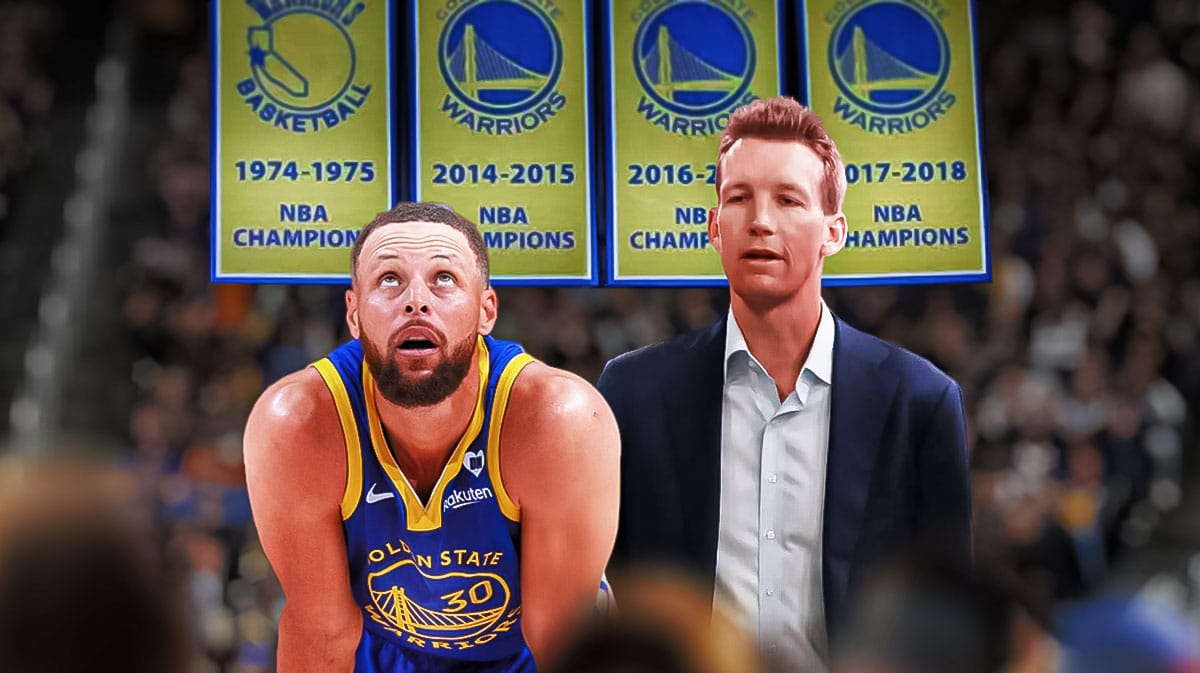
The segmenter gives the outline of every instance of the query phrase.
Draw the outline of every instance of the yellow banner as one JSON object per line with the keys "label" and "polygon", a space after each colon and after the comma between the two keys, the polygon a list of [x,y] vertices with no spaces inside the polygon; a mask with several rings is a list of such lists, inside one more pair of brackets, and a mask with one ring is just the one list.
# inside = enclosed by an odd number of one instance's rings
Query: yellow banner
{"label": "yellow banner", "polygon": [[572,0],[443,0],[414,2],[414,60],[417,78],[414,115],[413,192],[419,200],[444,202],[478,224],[488,245],[493,279],[500,284],[591,284],[597,281],[590,146],[587,15],[591,3]]}
{"label": "yellow banner", "polygon": [[392,205],[389,28],[392,20],[388,0],[341,0],[319,3],[281,2],[277,0],[212,0],[214,132],[212,214],[212,276],[215,281],[258,282],[345,282],[349,279],[350,249],[362,226]]}
{"label": "yellow banner", "polygon": [[973,12],[970,0],[806,0],[800,33],[806,45],[810,107],[821,116],[846,165],[848,188],[844,209],[850,229],[846,248],[826,262],[824,276],[826,285],[975,281],[990,279],[986,221],[986,200],[978,123]]}
{"label": "yellow banner", "polygon": [[612,143],[612,165],[609,170],[608,283],[643,285],[724,283],[719,258],[707,240],[707,209],[715,203],[715,158],[720,134],[733,110],[756,98],[778,96],[780,87],[778,7],[774,0],[612,0],[606,19],[607,67],[610,88],[609,137]]}

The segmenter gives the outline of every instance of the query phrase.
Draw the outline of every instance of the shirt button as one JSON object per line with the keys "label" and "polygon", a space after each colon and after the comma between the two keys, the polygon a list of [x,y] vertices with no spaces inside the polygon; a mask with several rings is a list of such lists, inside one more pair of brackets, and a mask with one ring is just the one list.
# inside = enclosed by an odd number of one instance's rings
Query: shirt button
{"label": "shirt button", "polygon": [[769,597],[773,596],[774,594],[774,590],[772,589],[767,589],[765,593]]}
{"label": "shirt button", "polygon": [[777,481],[777,476],[774,474],[768,475],[768,479],[769,483],[776,483]]}
{"label": "shirt button", "polygon": [[775,539],[776,535],[774,531],[769,529],[766,533],[765,537],[770,540],[771,540]]}

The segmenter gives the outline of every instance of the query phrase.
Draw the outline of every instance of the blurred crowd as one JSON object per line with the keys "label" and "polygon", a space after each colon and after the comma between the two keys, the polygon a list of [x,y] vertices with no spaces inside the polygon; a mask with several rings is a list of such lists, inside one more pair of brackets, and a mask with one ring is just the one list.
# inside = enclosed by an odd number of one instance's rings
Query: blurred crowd
{"label": "blurred crowd", "polygon": [[[1096,2],[1080,0],[1057,14],[1025,19],[980,54],[985,151],[990,193],[994,283],[956,286],[847,288],[826,291],[829,305],[852,324],[927,356],[963,384],[970,426],[979,561],[1009,570],[1023,588],[1048,605],[1095,594],[1129,553],[1149,539],[1161,517],[1180,503],[1182,463],[1196,432],[1188,413],[1200,400],[1200,204],[1192,184],[1200,157],[1200,9],[1187,0],[1159,0],[1132,24]],[[256,540],[246,497],[240,443],[244,418],[264,386],[324,355],[345,336],[341,288],[217,285],[208,282],[209,90],[207,54],[199,50],[182,61],[166,113],[166,130],[144,175],[155,184],[162,230],[136,243],[125,275],[123,317],[136,357],[130,376],[138,399],[129,421],[130,448],[123,460],[190,561],[191,622],[200,646],[195,671],[272,671],[274,626],[283,598]],[[520,341],[533,355],[594,381],[609,357],[709,323],[724,311],[723,290],[503,288],[497,335]],[[14,22],[0,17],[0,199],[13,148],[6,127],[26,124],[38,108],[35,28],[11,38]],[[982,26],[1004,8],[978,2]]]}
{"label": "blurred crowd", "polygon": [[28,168],[35,143],[45,142],[45,120],[54,100],[54,88],[47,74],[47,55],[58,32],[54,14],[45,4],[29,1],[0,3],[0,233],[4,232],[12,207],[15,180]]}
{"label": "blurred crowd", "polygon": [[1075,2],[1064,21],[1031,20],[984,61],[984,112],[990,188],[994,284],[965,293],[927,292],[913,344],[964,384],[973,425],[978,547],[1027,569],[1029,581],[1056,598],[1072,598],[1098,586],[1121,551],[1145,543],[1162,513],[1179,503],[1182,454],[1192,431],[1187,414],[1200,399],[1200,277],[1196,273],[1200,243],[1200,202],[1193,187],[1200,140],[1200,13],[1193,2],[1152,2],[1146,22],[1123,25],[1097,3]]}

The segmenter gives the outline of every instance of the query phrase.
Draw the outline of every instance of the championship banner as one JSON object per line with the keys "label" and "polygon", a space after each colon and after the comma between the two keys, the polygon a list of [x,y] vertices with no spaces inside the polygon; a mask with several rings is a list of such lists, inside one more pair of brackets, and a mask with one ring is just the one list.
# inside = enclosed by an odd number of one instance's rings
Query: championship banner
{"label": "championship banner", "polygon": [[973,8],[971,0],[805,0],[799,31],[807,60],[808,102],[836,143],[845,164],[848,187],[844,208],[849,230],[846,247],[825,262],[824,285],[847,285],[990,281],[990,258],[987,241],[987,207],[979,125]]}
{"label": "championship banner", "polygon": [[212,0],[213,151],[211,173],[212,281],[279,283],[343,283],[349,280],[350,249],[360,230],[379,212],[393,206],[390,38],[391,12],[389,0],[331,0],[327,2],[302,2],[283,0]]}
{"label": "championship banner", "polygon": [[711,285],[724,283],[719,257],[707,240],[707,211],[716,203],[715,174],[718,139],[733,110],[755,99],[780,94],[780,9],[776,0],[611,0],[605,17],[610,143],[607,283],[614,285]]}
{"label": "championship banner", "polygon": [[492,279],[497,285],[586,285],[598,282],[592,180],[588,27],[590,0],[419,0],[413,3],[412,60],[416,79],[411,97],[413,195],[419,200],[446,203],[479,225],[489,250]]}

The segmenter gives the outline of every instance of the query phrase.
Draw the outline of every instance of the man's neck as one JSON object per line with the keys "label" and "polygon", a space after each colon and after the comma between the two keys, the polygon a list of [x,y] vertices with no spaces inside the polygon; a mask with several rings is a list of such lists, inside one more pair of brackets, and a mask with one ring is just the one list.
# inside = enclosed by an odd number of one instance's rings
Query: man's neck
{"label": "man's neck", "polygon": [[432,406],[407,408],[389,403],[376,389],[375,394],[381,424],[398,465],[420,497],[424,500],[437,482],[452,452],[466,431],[477,405],[480,384],[477,354],[462,383],[448,398]]}
{"label": "man's neck", "polygon": [[775,383],[780,402],[793,392],[796,381],[812,347],[821,316],[822,306],[819,291],[799,294],[787,302],[766,306],[753,306],[731,292],[731,309],[751,354],[766,368],[768,374]]}

